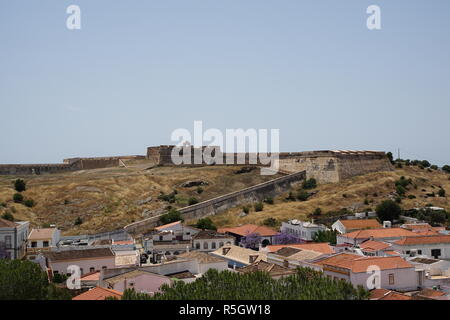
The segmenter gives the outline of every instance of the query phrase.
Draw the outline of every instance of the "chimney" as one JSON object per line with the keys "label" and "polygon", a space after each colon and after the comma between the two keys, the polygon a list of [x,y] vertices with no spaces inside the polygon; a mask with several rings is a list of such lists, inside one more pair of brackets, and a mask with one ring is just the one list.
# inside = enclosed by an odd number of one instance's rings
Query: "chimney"
{"label": "chimney", "polygon": [[188,246],[190,245],[186,246],[186,252],[189,253],[190,251],[190,247]]}

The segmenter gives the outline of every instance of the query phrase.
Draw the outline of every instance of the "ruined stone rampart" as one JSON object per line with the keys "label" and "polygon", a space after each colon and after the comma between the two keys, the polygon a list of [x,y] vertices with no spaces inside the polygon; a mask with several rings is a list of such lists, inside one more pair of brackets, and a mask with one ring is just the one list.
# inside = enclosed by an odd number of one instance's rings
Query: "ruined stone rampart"
{"label": "ruined stone rampart", "polygon": [[[303,172],[297,172],[292,174],[271,180],[236,192],[231,193],[208,200],[178,210],[186,220],[191,219],[196,219],[222,212],[230,208],[238,206],[247,203],[251,203],[257,201],[262,201],[264,198],[277,196],[289,190],[292,185],[305,179],[307,173]],[[133,234],[143,233],[158,225],[161,215],[159,215],[127,225],[125,229],[128,233]]]}
{"label": "ruined stone rampart", "polygon": [[64,159],[62,164],[8,164],[0,165],[0,175],[34,175],[60,173],[82,170],[86,170],[103,168],[116,167],[120,165],[120,160],[145,159],[145,156],[120,156],[118,157],[102,157],[80,158],[76,158]]}

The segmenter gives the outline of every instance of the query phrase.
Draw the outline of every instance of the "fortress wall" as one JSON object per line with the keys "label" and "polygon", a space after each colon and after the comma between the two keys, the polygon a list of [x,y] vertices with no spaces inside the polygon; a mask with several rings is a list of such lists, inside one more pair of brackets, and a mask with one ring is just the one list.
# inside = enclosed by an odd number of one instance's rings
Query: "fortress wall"
{"label": "fortress wall", "polygon": [[354,176],[363,175],[369,173],[383,171],[393,171],[394,169],[388,158],[384,154],[364,155],[342,155],[338,156],[338,163],[339,179],[346,179]]}
{"label": "fortress wall", "polygon": [[119,166],[120,162],[119,160],[146,159],[145,156],[134,155],[130,156],[108,157],[77,158],[64,159],[63,164],[10,164],[0,165],[0,175],[17,175],[48,174],[69,172],[74,171],[113,167]]}
{"label": "fortress wall", "polygon": [[74,171],[80,169],[79,164],[75,163],[70,164],[24,164],[22,165],[18,164],[4,165],[0,165],[0,175],[19,175],[46,174],[66,172]]}
{"label": "fortress wall", "polygon": [[338,164],[336,158],[331,156],[317,156],[313,157],[307,156],[293,156],[289,158],[280,158],[280,170],[287,172],[306,171],[306,179],[315,178],[319,183],[331,183],[339,181]]}
{"label": "fortress wall", "polygon": [[[261,201],[267,197],[274,197],[289,190],[292,185],[305,179],[307,173],[303,172],[297,172],[292,174],[271,180],[245,189],[204,201],[194,205],[179,209],[179,211],[185,219],[196,219],[222,212],[230,208],[257,201]],[[160,215],[143,220],[133,223],[125,227],[126,232],[133,234],[143,233],[159,224]]]}

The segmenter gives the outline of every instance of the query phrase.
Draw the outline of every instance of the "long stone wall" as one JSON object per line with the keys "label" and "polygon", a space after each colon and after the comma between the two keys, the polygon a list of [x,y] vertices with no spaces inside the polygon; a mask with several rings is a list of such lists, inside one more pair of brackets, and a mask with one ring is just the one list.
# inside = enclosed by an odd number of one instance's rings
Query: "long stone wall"
{"label": "long stone wall", "polygon": [[76,158],[64,159],[62,164],[8,164],[0,165],[0,175],[33,175],[61,173],[82,170],[86,170],[103,168],[116,167],[120,165],[120,160],[141,159],[146,159],[146,156],[138,155],[134,155],[132,156],[102,157],[80,158]]}
{"label": "long stone wall", "polygon": [[[268,181],[236,192],[231,193],[208,200],[177,210],[183,215],[184,219],[196,219],[222,212],[230,208],[238,206],[243,204],[257,201],[261,201],[265,198],[270,197],[274,197],[290,189],[292,185],[305,179],[306,173],[302,171]],[[131,234],[136,234],[143,233],[158,225],[161,215],[159,215],[130,224],[125,227],[126,231]]]}

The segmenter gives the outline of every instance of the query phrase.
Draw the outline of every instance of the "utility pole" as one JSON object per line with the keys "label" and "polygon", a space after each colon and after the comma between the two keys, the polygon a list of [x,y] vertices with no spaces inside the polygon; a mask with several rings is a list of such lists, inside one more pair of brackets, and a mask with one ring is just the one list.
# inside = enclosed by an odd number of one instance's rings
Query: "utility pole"
{"label": "utility pole", "polygon": [[398,159],[402,159],[400,157],[400,148],[398,148]]}

